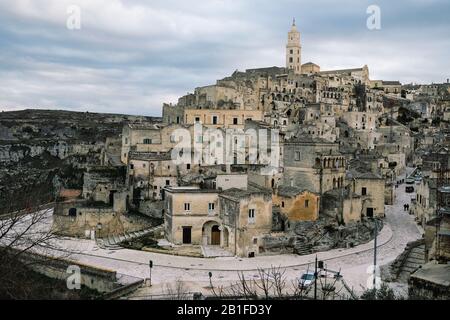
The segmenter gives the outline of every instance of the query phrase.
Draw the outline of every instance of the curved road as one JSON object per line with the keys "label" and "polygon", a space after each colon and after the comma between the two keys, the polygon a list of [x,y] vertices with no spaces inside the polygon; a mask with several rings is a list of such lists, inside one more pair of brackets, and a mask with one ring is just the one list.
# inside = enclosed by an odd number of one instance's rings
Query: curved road
{"label": "curved road", "polygon": [[[149,270],[148,263],[150,259],[154,261],[154,267],[152,271],[152,287],[141,289],[143,292],[155,294],[160,293],[165,285],[173,283],[178,279],[182,280],[191,291],[200,291],[209,285],[208,271],[212,271],[214,284],[229,284],[238,280],[238,270],[242,270],[246,277],[257,277],[257,267],[268,268],[273,265],[283,267],[286,271],[285,275],[288,282],[293,281],[305,270],[313,268],[315,254],[306,256],[288,255],[277,255],[252,258],[221,257],[217,258],[197,258],[168,255],[124,249],[120,250],[106,250],[97,248],[94,242],[89,240],[77,240],[67,239],[61,244],[71,250],[75,250],[80,253],[71,254],[71,259],[84,263],[116,271],[120,274],[143,278],[148,277]],[[378,237],[377,265],[381,265],[391,262],[403,251],[407,243],[421,237],[421,233],[412,216],[403,211],[403,204],[408,203],[414,195],[405,193],[405,185],[400,185],[396,192],[396,200],[394,205],[385,206],[386,215],[385,226]],[[356,247],[347,249],[339,249],[318,253],[319,259],[324,260],[327,268],[336,271],[340,269],[345,281],[357,292],[364,290],[369,276],[368,269],[373,263],[373,241]]]}

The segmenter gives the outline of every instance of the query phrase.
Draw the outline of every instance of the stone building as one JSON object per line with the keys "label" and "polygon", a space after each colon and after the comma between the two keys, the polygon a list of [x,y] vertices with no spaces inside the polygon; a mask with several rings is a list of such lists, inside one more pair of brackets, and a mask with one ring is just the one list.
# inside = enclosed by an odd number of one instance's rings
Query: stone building
{"label": "stone building", "polygon": [[222,223],[219,214],[220,210],[218,196],[219,190],[201,189],[197,187],[165,187],[165,213],[164,217],[165,223],[165,235],[167,240],[175,244],[210,245],[220,245],[227,248],[228,237],[224,238],[221,227]]}
{"label": "stone building", "polygon": [[270,191],[262,189],[248,190],[246,191],[234,188],[224,191],[219,195],[220,209],[220,216],[222,220],[224,233],[229,235],[231,241],[228,241],[228,248],[234,255],[244,257],[253,257],[263,252],[263,237],[271,232],[272,226],[272,199]]}
{"label": "stone building", "polygon": [[211,189],[201,189],[197,187],[166,187],[165,224],[165,234],[168,241],[179,245],[184,244],[208,246],[219,246],[238,256],[248,257],[259,254],[259,246],[262,245],[261,239],[264,234],[270,233],[272,225],[272,201],[270,191],[248,190],[233,188],[222,191]]}
{"label": "stone building", "polygon": [[361,207],[362,216],[369,217],[367,218],[378,217],[383,218],[385,215],[384,203],[385,205],[385,182],[382,177],[371,172],[362,173],[352,170],[350,170],[347,175],[347,179],[350,183],[350,187],[353,194],[356,194],[361,197],[362,206]]}
{"label": "stone building", "polygon": [[278,206],[281,213],[287,220],[296,222],[297,221],[314,221],[318,219],[320,208],[320,199],[319,195],[297,187],[279,185],[272,197],[273,206]]}
{"label": "stone building", "polygon": [[283,156],[284,166],[283,185],[294,186],[320,194],[330,190],[343,187],[345,175],[346,159],[339,151],[339,145],[320,138],[313,138],[307,135],[285,140]]}

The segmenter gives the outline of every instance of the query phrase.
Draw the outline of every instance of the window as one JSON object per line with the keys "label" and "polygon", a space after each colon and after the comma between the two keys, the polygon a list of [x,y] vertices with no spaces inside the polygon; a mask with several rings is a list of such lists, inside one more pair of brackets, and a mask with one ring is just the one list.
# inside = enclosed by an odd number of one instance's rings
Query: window
{"label": "window", "polygon": [[233,125],[237,125],[238,123],[238,118],[234,117],[236,118],[233,118]]}
{"label": "window", "polygon": [[215,207],[215,204],[213,203],[209,203],[208,206],[208,210],[210,211],[214,211]]}
{"label": "window", "polygon": [[144,162],[143,164],[143,168],[146,168],[146,164]]}
{"label": "window", "polygon": [[125,138],[125,144],[128,144],[128,138]]}
{"label": "window", "polygon": [[176,123],[179,124],[180,122],[180,118],[178,115],[176,118]]}
{"label": "window", "polygon": [[300,161],[300,153],[301,152],[297,151],[295,153],[295,161]]}
{"label": "window", "polygon": [[291,54],[293,54],[293,50],[291,48],[290,53]]}
{"label": "window", "polygon": [[145,138],[143,142],[145,144],[151,144],[152,142],[152,140],[148,138]]}
{"label": "window", "polygon": [[130,164],[130,169],[134,169],[134,164]]}
{"label": "window", "polygon": [[309,206],[309,200],[305,200],[305,208],[308,208]]}
{"label": "window", "polygon": [[249,209],[248,211],[249,223],[254,223],[255,221],[255,209]]}
{"label": "window", "polygon": [[284,208],[285,206],[285,204],[283,200],[281,203],[281,207]]}
{"label": "window", "polygon": [[68,212],[68,215],[74,217],[77,215],[77,209],[75,208],[70,208]]}
{"label": "window", "polygon": [[165,182],[166,186],[169,186],[170,184],[170,180],[166,180]]}
{"label": "window", "polygon": [[361,192],[362,195],[367,195],[367,188],[366,187],[362,187]]}
{"label": "window", "polygon": [[190,164],[186,164],[186,168],[187,170],[191,169],[191,165]]}
{"label": "window", "polygon": [[186,211],[190,211],[191,209],[190,203],[184,203],[184,210]]}
{"label": "window", "polygon": [[293,62],[293,58],[291,56],[289,59],[290,64],[291,63]]}
{"label": "window", "polygon": [[212,124],[216,125],[218,122],[218,117],[216,116],[212,116]]}
{"label": "window", "polygon": [[200,117],[195,117],[195,123],[200,123]]}

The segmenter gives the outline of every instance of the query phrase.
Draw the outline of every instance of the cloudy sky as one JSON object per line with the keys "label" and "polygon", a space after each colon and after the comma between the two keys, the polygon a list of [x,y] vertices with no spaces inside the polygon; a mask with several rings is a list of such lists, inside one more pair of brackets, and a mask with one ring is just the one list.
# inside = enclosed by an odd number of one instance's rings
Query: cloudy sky
{"label": "cloudy sky", "polygon": [[[369,66],[371,79],[398,80],[405,82],[443,82],[450,77],[450,0],[410,0],[406,1],[356,0],[314,0],[310,1],[290,0],[12,0],[0,0],[0,110],[11,110],[27,108],[40,108],[152,115],[159,116],[163,102],[176,102],[178,97],[192,91],[195,87],[212,84],[218,79],[229,75],[237,69],[271,66],[283,66],[286,35],[294,16],[301,34],[303,62],[313,61],[326,69]],[[381,30],[369,30],[366,25],[368,5],[377,4],[381,11]],[[72,4],[81,9],[81,29],[67,29],[67,20],[73,17],[68,10]]]}

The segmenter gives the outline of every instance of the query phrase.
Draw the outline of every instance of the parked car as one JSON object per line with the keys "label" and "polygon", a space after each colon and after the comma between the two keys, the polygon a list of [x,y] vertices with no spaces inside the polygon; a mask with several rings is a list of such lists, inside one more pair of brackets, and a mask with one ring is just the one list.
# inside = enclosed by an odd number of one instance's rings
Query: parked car
{"label": "parked car", "polygon": [[315,275],[313,271],[309,271],[303,274],[302,275],[299,280],[299,287],[307,288],[308,287],[313,283],[315,279]]}
{"label": "parked car", "polygon": [[405,189],[406,192],[409,193],[413,193],[414,191],[414,187],[412,186],[406,186]]}

